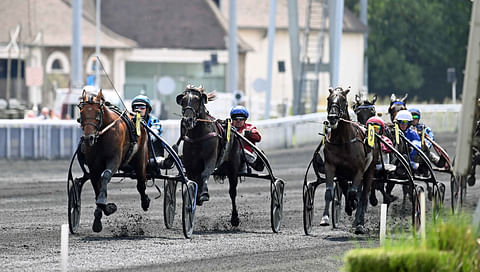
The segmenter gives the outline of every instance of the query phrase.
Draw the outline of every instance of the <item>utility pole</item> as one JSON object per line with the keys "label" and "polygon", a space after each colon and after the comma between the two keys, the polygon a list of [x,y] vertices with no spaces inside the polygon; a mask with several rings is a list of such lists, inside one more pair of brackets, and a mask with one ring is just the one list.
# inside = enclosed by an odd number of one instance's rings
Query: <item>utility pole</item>
{"label": "utility pole", "polygon": [[95,70],[95,86],[96,90],[99,90],[101,85],[100,68],[100,64],[98,60],[100,56],[100,37],[101,31],[100,33],[101,25],[101,0],[96,0],[96,49]]}
{"label": "utility pole", "polygon": [[237,8],[236,0],[229,0],[229,23],[228,44],[229,60],[227,68],[228,70],[227,87],[227,91],[233,94],[237,90],[238,86],[238,55],[237,32],[237,12],[236,8]]}
{"label": "utility pole", "polygon": [[300,69],[299,71],[300,62],[299,51],[300,53],[299,44],[299,37],[298,14],[298,4],[297,0],[288,0],[288,23],[290,46],[291,64],[292,84],[293,94],[292,107],[292,111],[293,115],[297,115],[299,111],[300,95]]}
{"label": "utility pole", "polygon": [[340,49],[341,43],[343,18],[344,0],[329,0],[329,20],[330,24],[329,28],[330,46],[330,80],[332,88],[336,88],[338,84],[339,76]]}
{"label": "utility pole", "polygon": [[71,80],[72,88],[76,89],[80,89],[83,87],[82,62],[82,8],[82,0],[73,0],[72,9],[73,14],[72,33],[73,37],[72,38],[73,41],[71,50],[72,68]]}
{"label": "utility pole", "polygon": [[273,54],[274,45],[275,31],[275,24],[276,4],[276,0],[270,0],[269,24],[268,31],[268,49],[267,72],[267,86],[265,102],[265,119],[269,119],[270,117],[271,91],[272,84]]}
{"label": "utility pole", "polygon": [[[365,90],[368,94],[368,59],[367,55],[368,43],[368,33],[367,31],[364,35],[364,80],[364,84]],[[368,27],[368,0],[360,0],[360,20],[364,25]]]}

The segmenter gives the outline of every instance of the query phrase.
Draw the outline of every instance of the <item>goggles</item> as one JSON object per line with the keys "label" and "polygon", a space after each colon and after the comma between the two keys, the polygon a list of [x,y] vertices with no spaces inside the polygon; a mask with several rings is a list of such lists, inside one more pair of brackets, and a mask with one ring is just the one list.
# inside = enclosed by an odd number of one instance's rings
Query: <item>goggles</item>
{"label": "goggles", "polygon": [[139,105],[134,105],[133,108],[136,109],[143,109],[141,110],[146,109],[146,105],[138,104]]}
{"label": "goggles", "polygon": [[400,124],[407,124],[410,122],[407,120],[398,120],[396,121]]}
{"label": "goggles", "polygon": [[412,115],[412,118],[415,119],[420,119],[419,115]]}
{"label": "goggles", "polygon": [[381,126],[377,124],[373,124],[374,130],[377,132],[381,131]]}

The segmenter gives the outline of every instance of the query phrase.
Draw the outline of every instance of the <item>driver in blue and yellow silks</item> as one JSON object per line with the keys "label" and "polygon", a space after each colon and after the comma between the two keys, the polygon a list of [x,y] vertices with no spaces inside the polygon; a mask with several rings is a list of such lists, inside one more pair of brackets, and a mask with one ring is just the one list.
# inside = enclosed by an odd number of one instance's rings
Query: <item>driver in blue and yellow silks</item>
{"label": "driver in blue and yellow silks", "polygon": [[[150,100],[147,96],[143,95],[138,95],[134,97],[131,103],[133,112],[139,112],[141,116],[147,124],[154,132],[160,136],[163,131],[162,127],[158,119],[154,116],[150,114],[152,110],[152,105]],[[150,136],[151,140],[152,139],[156,157],[155,159],[158,166],[163,169],[167,169],[172,168],[173,164],[173,159],[169,156],[166,158],[163,157],[163,146],[160,141],[158,141],[156,137]]]}
{"label": "driver in blue and yellow silks", "polygon": [[[412,115],[412,129],[415,130],[421,137],[423,129],[425,129],[425,134],[429,136],[430,139],[435,140],[434,134],[430,127],[429,127],[422,123],[420,123],[421,113],[419,109],[415,108],[410,108],[409,111]],[[427,155],[431,162],[435,164],[438,167],[444,167],[446,162],[444,158],[439,156],[433,152],[430,151],[432,144],[429,140],[425,140],[425,145],[427,146],[423,150]]]}

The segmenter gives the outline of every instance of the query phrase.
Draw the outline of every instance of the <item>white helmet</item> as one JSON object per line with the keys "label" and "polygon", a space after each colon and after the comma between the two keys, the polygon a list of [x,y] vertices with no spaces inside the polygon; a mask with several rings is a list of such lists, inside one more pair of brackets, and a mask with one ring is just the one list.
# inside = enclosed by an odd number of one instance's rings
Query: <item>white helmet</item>
{"label": "white helmet", "polygon": [[411,121],[413,120],[412,115],[408,110],[401,110],[396,114],[395,119],[396,120],[404,120]]}

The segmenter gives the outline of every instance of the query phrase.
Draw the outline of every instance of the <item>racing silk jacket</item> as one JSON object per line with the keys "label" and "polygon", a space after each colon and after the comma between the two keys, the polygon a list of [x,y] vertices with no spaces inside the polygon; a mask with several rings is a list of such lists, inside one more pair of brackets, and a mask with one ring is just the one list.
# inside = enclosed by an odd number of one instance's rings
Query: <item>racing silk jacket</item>
{"label": "racing silk jacket", "polygon": [[[392,151],[386,146],[382,143],[381,142],[381,146],[382,152],[389,153]],[[393,145],[392,141],[387,137],[388,136],[382,135],[382,140],[384,140],[384,141],[392,146],[393,146]]]}
{"label": "racing silk jacket", "polygon": [[[427,126],[425,124],[419,123],[414,128],[418,135],[421,135],[423,128],[425,128],[425,133],[433,140],[435,140],[433,131]],[[429,149],[432,147],[432,143],[430,141],[426,140],[424,141]]]}
{"label": "racing silk jacket", "polygon": [[[249,131],[252,133],[247,137],[246,138],[251,142],[254,144],[261,141],[261,136],[259,132],[255,126],[251,124],[249,124],[245,122],[244,126],[237,128],[237,131],[242,134],[244,135],[244,131],[248,130]],[[253,152],[252,148],[246,144],[244,144],[244,148],[250,152]]]}
{"label": "racing silk jacket", "polygon": [[[410,141],[417,147],[420,149],[421,149],[421,140],[419,135],[413,129],[409,128],[408,128],[404,131],[403,132],[406,138]],[[417,153],[417,152],[414,148],[410,154],[410,158],[412,162],[413,160],[413,159]]]}
{"label": "racing silk jacket", "polygon": [[163,130],[158,118],[150,115],[148,116],[147,125],[151,128],[160,136],[162,135]]}

